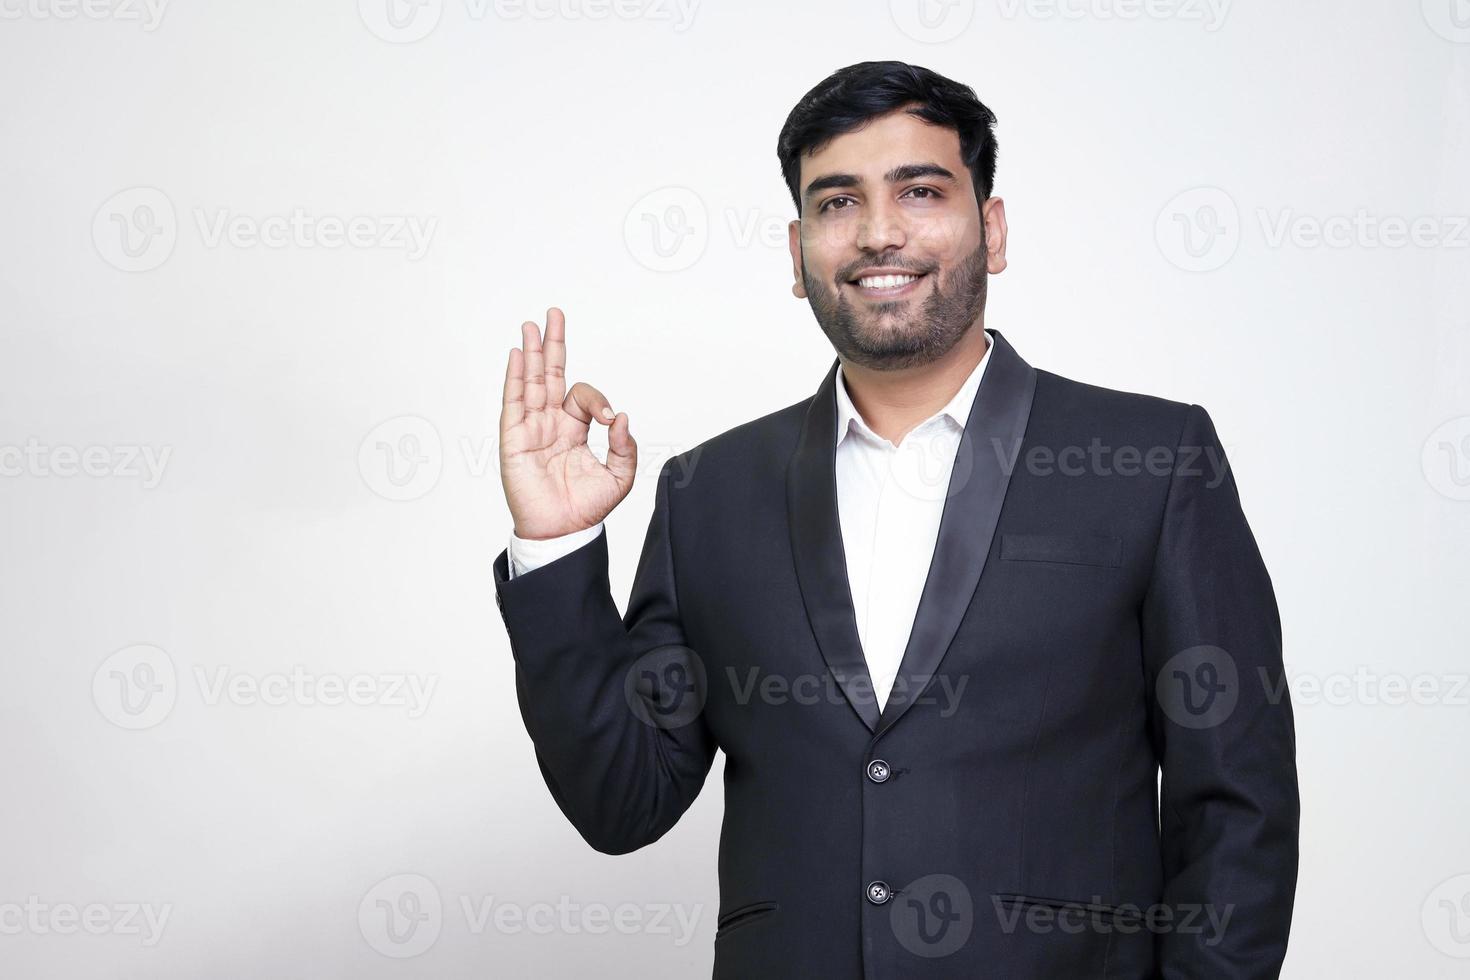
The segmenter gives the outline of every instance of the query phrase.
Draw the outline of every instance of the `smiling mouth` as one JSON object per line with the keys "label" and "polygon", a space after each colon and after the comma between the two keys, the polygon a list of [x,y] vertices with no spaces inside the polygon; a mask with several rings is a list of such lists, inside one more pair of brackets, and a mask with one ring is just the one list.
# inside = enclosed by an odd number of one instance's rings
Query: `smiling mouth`
{"label": "smiling mouth", "polygon": [[903,296],[914,290],[919,282],[926,277],[927,273],[919,274],[889,274],[869,276],[862,276],[848,282],[862,296],[875,299],[886,299]]}

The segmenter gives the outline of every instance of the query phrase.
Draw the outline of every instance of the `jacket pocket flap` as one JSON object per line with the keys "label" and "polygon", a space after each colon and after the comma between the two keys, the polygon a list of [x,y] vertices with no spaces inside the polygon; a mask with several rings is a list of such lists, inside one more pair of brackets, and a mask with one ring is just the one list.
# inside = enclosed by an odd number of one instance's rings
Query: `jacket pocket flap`
{"label": "jacket pocket flap", "polygon": [[778,909],[778,903],[770,901],[764,901],[738,907],[718,917],[717,922],[717,936],[735,927],[746,923]]}
{"label": "jacket pocket flap", "polygon": [[991,897],[996,902],[1013,907],[1038,907],[1061,913],[1084,914],[1134,920],[1143,918],[1142,908],[1135,906],[1121,906],[1091,902],[1064,900],[1017,894],[996,894]]}
{"label": "jacket pocket flap", "polygon": [[1000,558],[1004,560],[1037,561],[1118,567],[1121,561],[1122,542],[1119,537],[1107,535],[1079,535],[1073,536],[1014,534],[1004,534],[1001,541]]}

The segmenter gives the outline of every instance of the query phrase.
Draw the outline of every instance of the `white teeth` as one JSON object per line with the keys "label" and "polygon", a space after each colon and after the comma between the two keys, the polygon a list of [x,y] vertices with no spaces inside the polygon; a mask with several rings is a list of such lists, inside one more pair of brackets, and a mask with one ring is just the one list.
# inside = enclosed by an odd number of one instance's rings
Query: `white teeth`
{"label": "white teeth", "polygon": [[903,285],[913,281],[920,277],[914,275],[883,275],[885,276],[864,277],[857,280],[862,288],[891,288]]}

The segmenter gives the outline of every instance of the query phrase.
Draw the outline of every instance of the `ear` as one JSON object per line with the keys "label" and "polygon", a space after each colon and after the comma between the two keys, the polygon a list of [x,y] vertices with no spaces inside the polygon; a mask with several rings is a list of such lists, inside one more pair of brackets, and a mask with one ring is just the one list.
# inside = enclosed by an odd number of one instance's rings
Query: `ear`
{"label": "ear", "polygon": [[806,299],[807,295],[804,285],[802,271],[803,264],[801,246],[801,223],[798,218],[790,222],[788,226],[789,247],[793,264],[793,272],[794,280],[792,288],[793,295],[799,299]]}
{"label": "ear", "polygon": [[993,196],[986,199],[981,206],[981,212],[987,252],[987,273],[997,274],[1003,271],[1007,265],[1005,252],[1007,236],[1007,226],[1003,198]]}

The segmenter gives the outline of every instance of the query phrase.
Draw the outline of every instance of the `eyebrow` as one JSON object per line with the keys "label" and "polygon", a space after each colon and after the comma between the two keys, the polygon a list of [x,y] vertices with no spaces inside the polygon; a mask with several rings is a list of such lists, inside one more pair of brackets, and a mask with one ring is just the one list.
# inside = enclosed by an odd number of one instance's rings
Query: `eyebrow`
{"label": "eyebrow", "polygon": [[[913,163],[898,166],[888,171],[883,178],[889,185],[922,177],[935,177],[951,182],[955,182],[954,174],[946,168],[933,163]],[[863,185],[863,179],[858,175],[843,173],[832,173],[816,178],[808,184],[803,195],[803,201],[807,202],[816,194],[824,190],[843,187],[857,187]]]}

